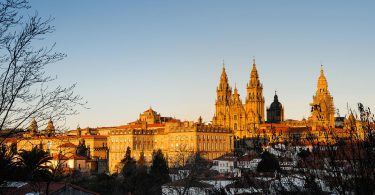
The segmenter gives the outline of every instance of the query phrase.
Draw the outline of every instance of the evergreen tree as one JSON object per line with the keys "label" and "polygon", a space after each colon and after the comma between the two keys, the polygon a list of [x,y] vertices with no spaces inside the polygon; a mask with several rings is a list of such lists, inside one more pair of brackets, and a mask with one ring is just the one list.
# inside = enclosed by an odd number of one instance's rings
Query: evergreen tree
{"label": "evergreen tree", "polygon": [[136,164],[135,160],[131,157],[131,151],[130,147],[127,147],[127,149],[124,158],[121,162],[123,163],[122,173],[125,178],[130,178],[130,177],[135,175],[136,168]]}
{"label": "evergreen tree", "polygon": [[137,172],[143,172],[147,173],[146,159],[145,158],[143,150],[142,152],[141,150],[140,157],[137,162]]}
{"label": "evergreen tree", "polygon": [[138,159],[137,164],[139,167],[146,166],[146,160],[144,154],[144,153],[145,152],[141,151],[139,161]]}
{"label": "evergreen tree", "polygon": [[121,172],[124,177],[124,191],[127,192],[131,193],[134,191],[135,187],[135,181],[134,177],[136,176],[136,162],[131,156],[131,150],[128,146],[123,160],[122,161],[123,167]]}
{"label": "evergreen tree", "polygon": [[169,181],[170,180],[169,175],[169,170],[167,160],[160,149],[158,149],[153,155],[153,159],[150,172],[151,175],[154,179],[157,184],[163,184]]}
{"label": "evergreen tree", "polygon": [[269,172],[280,171],[280,166],[278,161],[275,157],[275,156],[266,151],[267,152],[263,152],[261,156],[261,160],[258,165],[257,167],[257,171],[260,172]]}

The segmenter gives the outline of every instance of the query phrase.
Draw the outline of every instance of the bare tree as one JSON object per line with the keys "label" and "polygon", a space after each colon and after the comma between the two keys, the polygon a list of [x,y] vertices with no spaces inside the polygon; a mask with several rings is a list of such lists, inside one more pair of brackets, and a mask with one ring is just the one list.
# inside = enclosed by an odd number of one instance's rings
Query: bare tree
{"label": "bare tree", "polygon": [[51,88],[52,82],[57,78],[48,75],[45,71],[45,67],[49,64],[62,60],[66,55],[54,51],[55,44],[40,47],[36,45],[48,35],[54,31],[54,27],[50,25],[52,18],[43,19],[36,14],[26,17],[22,14],[30,7],[27,0],[5,0],[0,3],[0,130],[8,129],[8,135],[14,134],[17,129],[24,129],[31,118],[37,118],[40,122],[52,118],[56,121],[63,121],[67,115],[77,114],[77,112],[74,106],[85,104],[80,96],[74,94],[75,83],[68,87],[59,86]]}
{"label": "bare tree", "polygon": [[[356,112],[349,109],[350,116],[346,121],[345,129],[321,128],[317,130],[318,136],[306,136],[303,141],[311,147],[311,152],[304,152],[299,155],[299,161],[297,167],[287,172],[281,172],[281,176],[286,179],[278,183],[283,183],[290,187],[293,187],[295,192],[314,194],[313,193],[321,194],[323,193],[349,194],[374,194],[375,190],[374,184],[375,178],[375,158],[374,117],[369,108],[365,108],[362,104],[358,104],[358,117],[354,116]],[[299,176],[304,186],[297,185],[292,176]]]}

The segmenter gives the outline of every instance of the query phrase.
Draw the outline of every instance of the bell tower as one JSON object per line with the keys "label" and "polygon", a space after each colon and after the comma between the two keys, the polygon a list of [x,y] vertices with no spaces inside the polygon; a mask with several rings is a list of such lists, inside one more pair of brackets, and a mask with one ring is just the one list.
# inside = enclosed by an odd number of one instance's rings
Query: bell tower
{"label": "bell tower", "polygon": [[335,126],[335,121],[334,117],[335,113],[333,98],[330,93],[328,89],[328,83],[326,78],[324,74],[323,65],[321,65],[320,75],[318,79],[317,88],[315,95],[313,97],[313,103],[309,104],[311,105],[311,115],[310,120],[312,124],[313,128],[319,126],[327,128],[331,128]]}
{"label": "bell tower", "polygon": [[249,84],[248,82],[247,87],[247,95],[245,105],[246,114],[247,122],[248,129],[250,129],[265,121],[264,112],[264,104],[265,102],[263,94],[263,86],[259,79],[258,71],[257,70],[255,60],[254,58]]}
{"label": "bell tower", "polygon": [[230,112],[229,107],[231,98],[232,90],[228,82],[228,78],[226,73],[224,61],[223,64],[221,76],[219,86],[218,86],[216,91],[217,95],[215,106],[216,109],[215,114],[213,119],[213,123],[214,125],[218,125],[224,127],[228,127],[230,123]]}

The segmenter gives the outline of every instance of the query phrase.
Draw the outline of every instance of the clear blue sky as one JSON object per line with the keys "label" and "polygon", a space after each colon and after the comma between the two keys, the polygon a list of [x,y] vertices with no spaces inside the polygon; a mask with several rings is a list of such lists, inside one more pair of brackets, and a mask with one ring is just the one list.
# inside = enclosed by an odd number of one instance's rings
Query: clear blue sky
{"label": "clear blue sky", "polygon": [[111,126],[125,124],[136,119],[140,113],[150,106],[165,116],[174,116],[181,119],[195,120],[201,115],[205,121],[210,121],[213,115],[216,90],[220,76],[222,59],[225,59],[229,81],[233,87],[236,82],[243,101],[250,74],[252,57],[255,55],[260,78],[264,85],[264,94],[267,106],[272,102],[275,88],[278,92],[279,99],[284,105],[286,118],[300,119],[309,115],[309,104],[315,91],[321,63],[323,62],[331,93],[334,98],[335,106],[340,109],[341,115],[345,115],[347,103],[354,107],[358,101],[375,109],[375,35],[375,4],[371,1],[213,1],[123,1],[66,0],[62,1],[31,1],[32,10],[37,10],[40,16],[53,16],[56,32],[48,36],[46,41],[56,42],[58,50],[68,54],[66,59],[49,67],[47,72],[58,77],[58,83],[65,85],[77,82],[76,91],[88,101],[88,110],[80,109],[80,115],[68,118],[67,125],[74,129],[79,123],[81,127]]}

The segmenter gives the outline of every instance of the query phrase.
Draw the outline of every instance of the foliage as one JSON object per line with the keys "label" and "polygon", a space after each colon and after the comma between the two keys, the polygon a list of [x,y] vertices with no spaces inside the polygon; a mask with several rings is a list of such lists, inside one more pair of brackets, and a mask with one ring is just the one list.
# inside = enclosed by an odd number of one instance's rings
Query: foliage
{"label": "foliage", "polygon": [[124,159],[122,160],[123,166],[122,171],[122,175],[123,175],[125,179],[130,178],[135,175],[136,169],[136,162],[131,156],[131,152],[130,147],[127,147],[126,153]]}
{"label": "foliage", "polygon": [[67,87],[58,86],[54,88],[49,88],[55,78],[46,74],[45,69],[47,65],[61,60],[67,55],[54,51],[55,44],[48,46],[44,46],[42,41],[49,34],[53,33],[55,29],[51,24],[52,18],[43,19],[36,14],[30,15],[27,11],[30,7],[27,0],[6,0],[0,2],[0,130],[9,129],[7,136],[11,136],[18,129],[25,129],[28,123],[32,118],[36,118],[40,121],[46,122],[47,120],[52,118],[56,121],[64,120],[67,115],[76,114],[76,110],[72,107],[79,105],[83,106],[85,104],[80,96],[74,94],[73,92],[75,85]]}
{"label": "foliage", "polygon": [[17,166],[21,168],[25,176],[25,179],[29,181],[40,181],[47,180],[51,179],[51,176],[52,168],[50,164],[50,159],[51,161],[52,157],[50,157],[48,153],[37,147],[33,147],[32,151],[23,150],[19,153],[17,158],[18,158]]}
{"label": "foliage", "polygon": [[0,144],[0,184],[6,180],[10,180],[10,176],[14,176],[15,169],[14,158],[15,153],[6,146],[6,145],[2,144],[1,146]]}
{"label": "foliage", "polygon": [[260,172],[269,172],[280,171],[280,166],[278,161],[275,156],[266,151],[264,152],[263,152],[261,156],[261,160],[258,165],[257,167],[257,171]]}
{"label": "foliage", "polygon": [[311,153],[309,149],[303,149],[297,154],[298,156],[299,157],[304,159],[308,157]]}
{"label": "foliage", "polygon": [[150,174],[154,179],[157,184],[163,184],[169,181],[170,180],[169,175],[169,171],[167,159],[164,156],[164,155],[160,149],[159,148],[156,152],[154,151],[152,164],[151,167]]}

